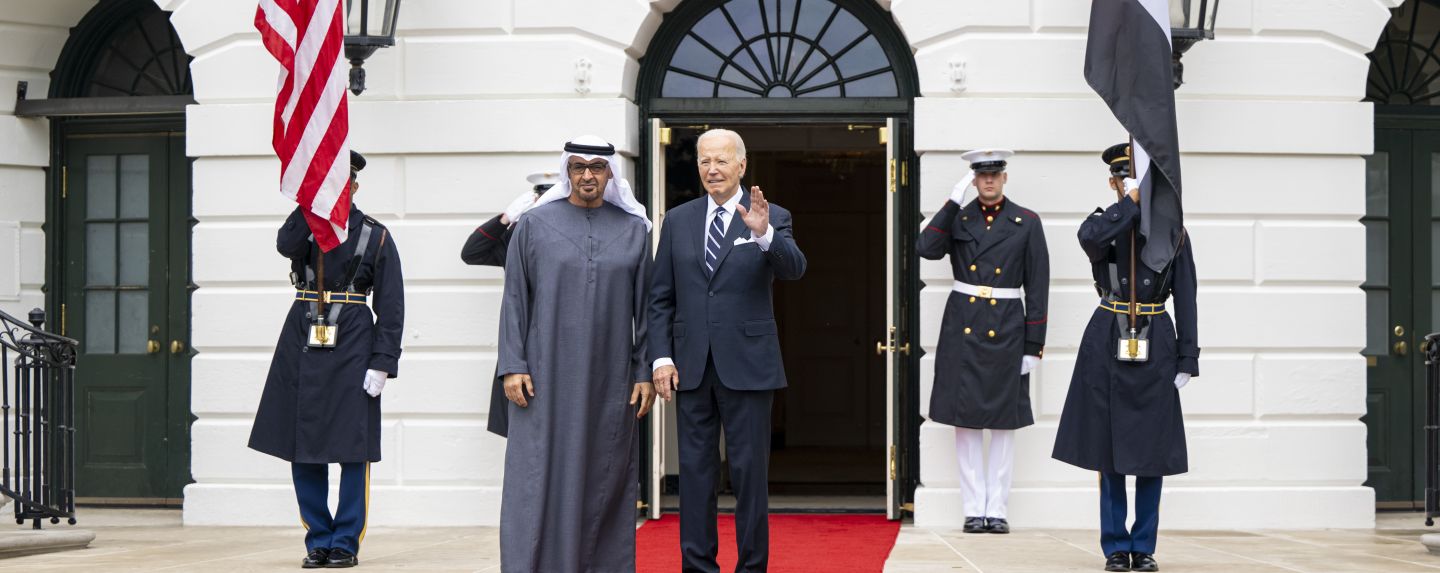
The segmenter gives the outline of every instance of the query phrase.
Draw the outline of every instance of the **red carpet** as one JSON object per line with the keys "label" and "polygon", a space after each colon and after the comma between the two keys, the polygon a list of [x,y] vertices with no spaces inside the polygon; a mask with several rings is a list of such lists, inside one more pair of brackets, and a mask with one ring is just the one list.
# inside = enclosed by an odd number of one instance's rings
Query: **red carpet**
{"label": "red carpet", "polygon": [[[889,521],[882,515],[771,515],[769,519],[770,529],[770,573],[879,573],[895,542],[900,525],[898,521]],[[637,573],[675,573],[681,570],[678,515],[666,514],[660,519],[647,522],[637,531]],[[736,556],[733,515],[721,515],[719,519],[719,564],[722,572],[734,571]]]}

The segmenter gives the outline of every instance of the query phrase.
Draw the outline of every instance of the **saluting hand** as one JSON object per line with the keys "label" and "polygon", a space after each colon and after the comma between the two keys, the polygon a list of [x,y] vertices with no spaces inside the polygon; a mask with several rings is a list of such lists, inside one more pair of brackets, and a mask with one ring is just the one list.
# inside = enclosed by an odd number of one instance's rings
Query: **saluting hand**
{"label": "saluting hand", "polygon": [[668,402],[673,399],[673,392],[678,389],[678,372],[674,365],[665,365],[655,369],[652,375],[653,384],[658,392],[659,396]]}
{"label": "saluting hand", "polygon": [[512,402],[523,408],[528,407],[528,402],[525,395],[526,391],[531,398],[535,396],[532,379],[529,374],[518,373],[505,375],[503,383],[503,387],[506,397]]}
{"label": "saluting hand", "polygon": [[742,204],[737,206],[737,211],[742,217],[746,226],[751,230],[753,238],[763,236],[769,229],[769,214],[768,203],[765,199],[761,190],[758,186],[751,186],[751,204],[749,210]]}
{"label": "saluting hand", "polygon": [[656,399],[654,385],[649,382],[636,382],[633,386],[632,393],[629,404],[633,406],[638,402],[640,406],[637,413],[637,419],[642,418],[649,412]]}

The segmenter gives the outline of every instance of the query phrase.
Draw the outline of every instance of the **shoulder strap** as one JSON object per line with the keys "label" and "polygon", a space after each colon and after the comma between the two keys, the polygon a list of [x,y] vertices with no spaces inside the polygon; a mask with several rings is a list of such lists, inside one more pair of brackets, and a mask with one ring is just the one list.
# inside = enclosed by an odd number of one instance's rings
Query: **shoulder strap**
{"label": "shoulder strap", "polygon": [[347,292],[354,292],[354,282],[359,269],[366,253],[374,227],[373,220],[367,216],[363,222],[358,244],[355,249],[351,260],[347,266],[347,272],[344,287]]}

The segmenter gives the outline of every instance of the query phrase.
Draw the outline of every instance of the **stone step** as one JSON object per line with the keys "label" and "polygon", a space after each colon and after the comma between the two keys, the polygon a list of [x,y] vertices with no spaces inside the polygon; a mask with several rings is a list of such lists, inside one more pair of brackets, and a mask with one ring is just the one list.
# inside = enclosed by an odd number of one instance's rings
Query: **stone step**
{"label": "stone step", "polygon": [[57,526],[51,529],[27,529],[0,530],[0,558],[4,558],[85,548],[95,539],[95,532],[88,530],[71,528],[63,526]]}

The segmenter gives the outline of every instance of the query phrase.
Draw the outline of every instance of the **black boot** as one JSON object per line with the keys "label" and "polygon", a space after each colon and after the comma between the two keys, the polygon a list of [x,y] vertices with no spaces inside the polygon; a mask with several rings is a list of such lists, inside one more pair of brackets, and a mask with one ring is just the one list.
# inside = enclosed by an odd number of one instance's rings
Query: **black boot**
{"label": "black boot", "polygon": [[1112,572],[1128,572],[1132,570],[1130,566],[1130,555],[1122,551],[1117,551],[1110,554],[1106,560],[1105,571]]}
{"label": "black boot", "polygon": [[329,559],[325,566],[327,568],[348,568],[358,565],[358,558],[353,554],[343,549],[332,549],[329,555]]}
{"label": "black boot", "polygon": [[963,533],[986,533],[988,530],[987,524],[985,518],[981,517],[965,517]]}
{"label": "black boot", "polygon": [[1152,554],[1135,552],[1131,554],[1132,564],[1131,571],[1144,572],[1155,572],[1159,571],[1158,563],[1154,559]]}
{"label": "black boot", "polygon": [[327,564],[329,555],[329,550],[325,548],[316,548],[309,553],[302,561],[302,568],[310,569],[311,568],[322,568]]}
{"label": "black boot", "polygon": [[1010,533],[1010,528],[1006,519],[1000,518],[986,518],[988,525],[988,532],[994,534],[1006,534]]}

